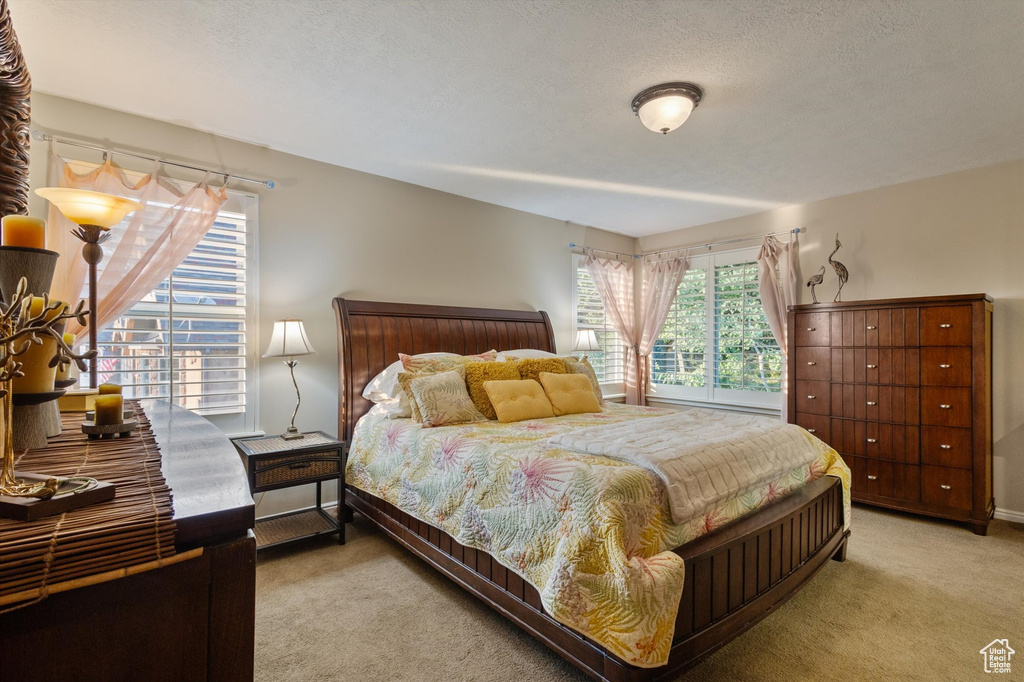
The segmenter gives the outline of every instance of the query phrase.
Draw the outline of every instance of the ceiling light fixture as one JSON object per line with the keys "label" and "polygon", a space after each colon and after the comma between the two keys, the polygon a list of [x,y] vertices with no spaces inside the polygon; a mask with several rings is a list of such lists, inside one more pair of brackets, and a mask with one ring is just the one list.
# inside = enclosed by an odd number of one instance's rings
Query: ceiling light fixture
{"label": "ceiling light fixture", "polygon": [[633,98],[631,106],[633,111],[649,130],[665,134],[681,126],[688,118],[693,109],[699,104],[703,96],[703,91],[699,86],[686,82],[673,82],[653,86],[642,91]]}

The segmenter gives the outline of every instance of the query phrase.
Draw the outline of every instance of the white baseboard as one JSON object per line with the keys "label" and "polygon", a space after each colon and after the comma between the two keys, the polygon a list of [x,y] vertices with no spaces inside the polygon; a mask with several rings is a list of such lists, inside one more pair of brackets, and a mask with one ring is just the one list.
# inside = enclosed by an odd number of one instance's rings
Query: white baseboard
{"label": "white baseboard", "polygon": [[1015,511],[997,508],[994,513],[994,518],[1007,521],[1024,524],[1024,512]]}

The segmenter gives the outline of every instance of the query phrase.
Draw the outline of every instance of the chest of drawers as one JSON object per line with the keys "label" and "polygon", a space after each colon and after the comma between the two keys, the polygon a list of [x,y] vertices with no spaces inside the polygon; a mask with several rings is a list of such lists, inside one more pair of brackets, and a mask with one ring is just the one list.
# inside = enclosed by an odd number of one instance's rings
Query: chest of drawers
{"label": "chest of drawers", "polygon": [[994,509],[992,494],[991,344],[992,298],[982,294],[944,297],[912,298],[790,306],[788,313],[789,337],[789,420],[804,427],[840,452],[853,473],[852,499],[860,502],[967,522],[976,533],[984,534]]}

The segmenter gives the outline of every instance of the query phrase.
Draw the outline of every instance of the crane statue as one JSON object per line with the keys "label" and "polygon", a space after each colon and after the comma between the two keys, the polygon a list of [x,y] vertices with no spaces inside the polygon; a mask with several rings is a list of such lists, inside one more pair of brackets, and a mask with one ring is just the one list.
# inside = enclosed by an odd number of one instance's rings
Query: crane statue
{"label": "crane statue", "polygon": [[822,265],[818,274],[812,276],[807,282],[806,286],[811,288],[812,300],[814,304],[820,303],[819,302],[816,297],[814,286],[822,284],[826,267]]}
{"label": "crane statue", "polygon": [[837,232],[834,251],[829,256],[828,261],[833,267],[836,273],[840,283],[834,302],[840,301],[841,297],[841,291],[849,277],[849,272],[845,265],[840,262],[832,259],[842,246]]}

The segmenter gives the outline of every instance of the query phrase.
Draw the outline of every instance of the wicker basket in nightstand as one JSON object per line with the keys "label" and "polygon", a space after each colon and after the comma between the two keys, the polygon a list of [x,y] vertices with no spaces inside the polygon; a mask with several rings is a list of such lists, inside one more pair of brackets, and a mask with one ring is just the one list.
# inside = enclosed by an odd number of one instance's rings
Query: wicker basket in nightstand
{"label": "wicker basket in nightstand", "polygon": [[344,489],[344,444],[320,431],[307,433],[300,439],[286,440],[279,436],[239,439],[232,441],[242,454],[248,474],[252,494],[306,484],[316,483],[316,508],[285,514],[257,521],[254,529],[259,549],[320,535],[338,533],[339,545],[345,542],[345,524],[322,508],[321,484],[325,481],[337,480],[340,495]]}

